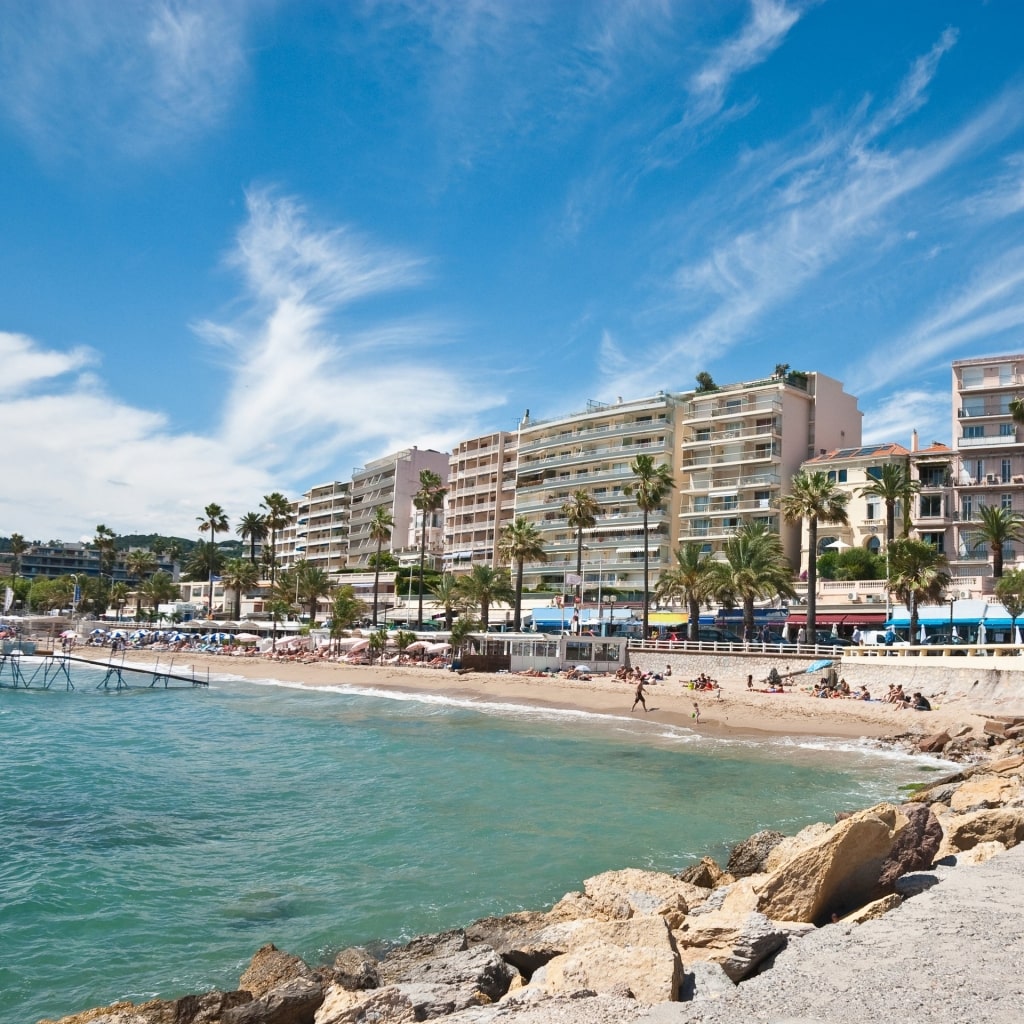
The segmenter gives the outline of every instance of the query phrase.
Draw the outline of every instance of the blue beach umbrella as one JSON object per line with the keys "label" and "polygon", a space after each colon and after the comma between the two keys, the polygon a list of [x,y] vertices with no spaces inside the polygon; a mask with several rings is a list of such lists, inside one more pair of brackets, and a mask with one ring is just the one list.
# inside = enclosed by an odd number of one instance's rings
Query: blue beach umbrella
{"label": "blue beach umbrella", "polygon": [[808,665],[805,671],[805,674],[809,674],[821,671],[832,666],[833,665],[833,661],[829,659],[819,659]]}

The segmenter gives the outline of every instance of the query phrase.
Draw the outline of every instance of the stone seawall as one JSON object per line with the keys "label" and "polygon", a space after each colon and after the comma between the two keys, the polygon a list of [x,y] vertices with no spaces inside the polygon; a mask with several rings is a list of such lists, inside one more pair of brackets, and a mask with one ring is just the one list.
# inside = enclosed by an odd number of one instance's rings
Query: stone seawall
{"label": "stone seawall", "polygon": [[[942,694],[947,701],[955,699],[979,711],[997,711],[1008,705],[1019,707],[1024,701],[1024,659],[1016,656],[951,656],[885,655],[879,652],[848,648],[833,662],[837,671],[853,688],[864,684],[873,694],[882,695],[890,684],[901,684],[908,694],[918,690],[929,696]],[[755,686],[762,685],[772,667],[798,685],[809,684],[820,674],[807,675],[806,668],[822,658],[818,656],[756,652],[736,653],[647,651],[630,649],[628,664],[643,671],[660,673],[670,664],[674,678],[693,678],[702,673],[716,679],[728,690],[744,685],[748,674],[753,675]]]}

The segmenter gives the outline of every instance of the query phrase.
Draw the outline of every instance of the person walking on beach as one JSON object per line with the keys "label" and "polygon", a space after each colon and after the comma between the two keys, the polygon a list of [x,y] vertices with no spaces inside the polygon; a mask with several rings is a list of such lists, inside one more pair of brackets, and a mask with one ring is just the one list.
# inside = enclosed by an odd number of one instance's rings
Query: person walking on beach
{"label": "person walking on beach", "polygon": [[643,706],[645,712],[649,711],[645,702],[645,692],[643,679],[641,678],[637,684],[635,692],[635,699],[630,712],[634,711],[638,703]]}

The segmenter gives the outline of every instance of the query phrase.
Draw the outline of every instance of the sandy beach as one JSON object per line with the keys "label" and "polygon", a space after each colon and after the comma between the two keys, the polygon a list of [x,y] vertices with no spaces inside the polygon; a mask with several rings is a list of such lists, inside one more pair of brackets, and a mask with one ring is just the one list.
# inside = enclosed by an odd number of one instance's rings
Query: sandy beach
{"label": "sandy beach", "polygon": [[[691,691],[686,680],[671,678],[649,684],[646,717],[669,724],[680,725],[710,734],[757,733],[881,739],[933,734],[947,729],[952,735],[968,726],[977,733],[985,719],[960,703],[944,705],[938,696],[931,712],[918,712],[877,701],[814,698],[803,689],[813,678],[800,679],[783,694],[748,692],[742,678],[722,678],[720,692]],[[225,673],[252,679],[272,679],[314,687],[344,685],[447,695],[464,699],[579,710],[608,715],[628,714],[633,701],[633,685],[605,675],[586,680],[506,674],[474,673],[460,674],[413,665],[355,666],[329,661],[271,660],[255,655],[212,655],[183,651],[173,656],[173,671],[188,674],[194,669],[198,675]],[[161,669],[168,670],[172,656],[143,650],[125,652],[125,660],[151,666],[158,658]],[[111,655],[107,649],[77,649],[75,654],[106,665]],[[700,722],[693,720],[694,702],[700,706]]]}

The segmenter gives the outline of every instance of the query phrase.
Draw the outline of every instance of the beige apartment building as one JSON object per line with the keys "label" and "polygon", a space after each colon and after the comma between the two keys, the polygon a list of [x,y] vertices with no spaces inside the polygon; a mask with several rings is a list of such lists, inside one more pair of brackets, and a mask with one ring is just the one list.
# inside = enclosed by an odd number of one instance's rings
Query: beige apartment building
{"label": "beige apartment building", "polygon": [[444,544],[444,568],[457,574],[467,572],[473,564],[499,565],[498,547],[502,530],[514,518],[515,508],[518,437],[516,433],[499,431],[461,442],[450,456]]}
{"label": "beige apartment building", "polygon": [[390,548],[383,547],[402,562],[410,563],[419,559],[421,530],[426,529],[427,550],[431,565],[440,560],[444,542],[444,510],[430,516],[426,525],[422,521],[422,514],[413,506],[413,499],[420,487],[419,476],[421,471],[429,470],[437,474],[447,487],[449,456],[445,453],[413,447],[383,457],[353,471],[350,493],[348,564],[350,568],[366,568],[378,547],[370,537],[370,524],[376,507],[384,506],[393,518]]}
{"label": "beige apartment building", "polygon": [[276,540],[279,563],[286,568],[304,560],[334,577],[347,563],[349,506],[351,486],[349,482],[334,481],[311,488],[290,505],[292,520]]}
{"label": "beige apartment building", "polygon": [[[561,507],[577,489],[594,497],[600,509],[596,525],[585,532],[584,573],[587,589],[637,597],[643,590],[643,517],[634,500],[623,488],[634,479],[629,466],[640,453],[652,456],[657,464],[673,465],[679,412],[679,400],[664,392],[651,397],[612,403],[590,402],[585,410],[542,421],[525,416],[519,427],[514,512],[538,527],[549,561],[525,566],[524,585],[533,588],[542,583],[559,592],[565,585],[565,576],[576,572],[577,531],[570,527]],[[679,500],[678,490],[672,491],[663,510],[650,513],[648,529],[651,580],[671,564],[674,528]]]}
{"label": "beige apartment building", "polygon": [[[1013,421],[1009,407],[1011,400],[1024,394],[1024,354],[956,360],[952,365],[953,444],[957,453],[952,485],[954,507],[951,527],[952,551],[947,552],[960,576],[991,577],[989,548],[977,533],[979,510],[983,505],[1000,507],[1024,514],[1024,441],[1020,440],[1021,429]],[[1006,544],[1004,551],[1005,569],[1018,568],[1024,554],[1021,543]]]}
{"label": "beige apartment building", "polygon": [[794,568],[806,569],[806,552],[801,544],[800,526],[783,522],[778,505],[804,461],[832,450],[860,447],[862,416],[855,397],[846,393],[841,383],[820,373],[789,372],[768,378],[688,393],[679,397],[679,543],[697,541],[708,555],[719,553],[730,536],[745,522],[760,521],[779,534],[785,551]]}

